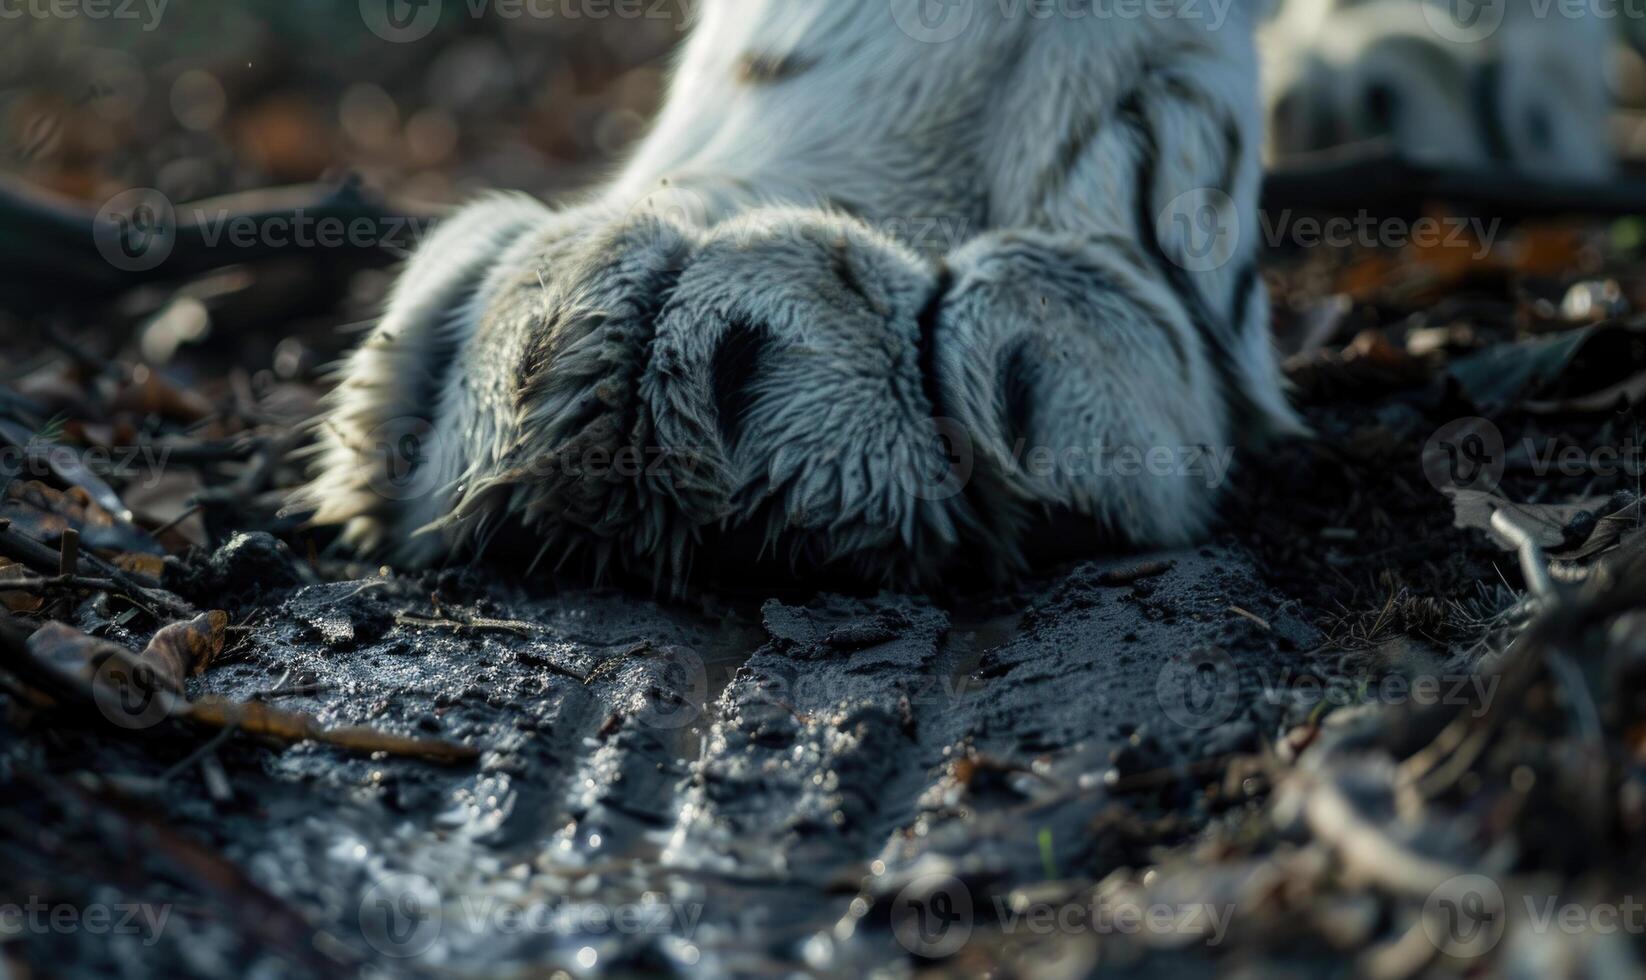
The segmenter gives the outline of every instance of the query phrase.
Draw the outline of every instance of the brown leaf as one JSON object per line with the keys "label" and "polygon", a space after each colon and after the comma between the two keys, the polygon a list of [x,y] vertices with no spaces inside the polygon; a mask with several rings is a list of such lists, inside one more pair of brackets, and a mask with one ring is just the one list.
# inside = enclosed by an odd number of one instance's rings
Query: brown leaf
{"label": "brown leaf", "polygon": [[1585,237],[1582,229],[1565,226],[1541,224],[1526,227],[1516,236],[1511,262],[1514,269],[1523,275],[1554,278],[1568,274],[1584,265]]}
{"label": "brown leaf", "polygon": [[232,728],[290,743],[313,740],[365,755],[378,752],[448,764],[470,763],[480,755],[474,747],[444,740],[402,736],[357,726],[328,729],[313,714],[281,710],[260,701],[234,703],[211,694],[192,703],[176,693],[182,673],[164,674],[181,658],[221,644],[222,627],[215,618],[225,614],[207,613],[193,621],[169,625],[149,644],[152,651],[168,629],[195,634],[186,641],[176,634],[164,644],[172,649],[166,656],[137,656],[123,647],[87,635],[63,623],[51,622],[40,628],[26,642],[33,670],[24,672],[25,679],[44,680],[49,693],[64,693],[95,702],[108,719],[131,729],[148,727],[167,717],[181,718],[216,729]]}
{"label": "brown leaf", "polygon": [[42,608],[44,601],[42,597],[32,592],[5,589],[6,583],[35,577],[26,567],[6,559],[0,559],[0,606],[13,613],[33,613]]}
{"label": "brown leaf", "polygon": [[1485,532],[1495,545],[1509,551],[1515,550],[1515,545],[1503,537],[1491,524],[1492,515],[1500,510],[1505,511],[1517,526],[1529,533],[1538,544],[1545,548],[1557,548],[1566,543],[1568,529],[1579,515],[1603,507],[1609,498],[1594,498],[1559,504],[1523,504],[1513,502],[1489,492],[1450,487],[1446,492],[1452,500],[1454,511],[1454,526],[1463,530],[1473,529]]}
{"label": "brown leaf", "polygon": [[32,634],[26,644],[34,667],[33,676],[43,677],[52,694],[63,694],[95,703],[107,719],[128,728],[145,728],[174,713],[179,705],[187,703],[170,691],[153,667],[122,646],[89,636],[61,622],[49,622]]}
{"label": "brown leaf", "polygon": [[109,559],[114,565],[124,571],[148,578],[157,582],[162,578],[165,567],[165,556],[137,553],[116,553]]}
{"label": "brown leaf", "polygon": [[214,409],[211,403],[196,393],[175,386],[155,371],[140,365],[134,372],[131,384],[121,391],[114,401],[114,407],[146,415],[158,415],[187,424],[193,424],[213,414]]}
{"label": "brown leaf", "polygon": [[0,499],[0,517],[8,518],[19,531],[44,544],[57,545],[64,531],[71,528],[79,532],[84,546],[88,548],[138,552],[159,552],[160,548],[147,533],[126,521],[117,518],[100,505],[80,486],[61,491],[38,481],[13,481]]}
{"label": "brown leaf", "polygon": [[151,664],[168,687],[176,693],[183,693],[183,678],[200,675],[221,651],[228,619],[226,612],[215,610],[201,614],[190,621],[169,624],[155,633],[142,655],[142,659]]}
{"label": "brown leaf", "polygon": [[118,495],[108,483],[90,469],[78,454],[70,448],[43,438],[28,428],[12,421],[0,419],[0,438],[34,459],[40,460],[62,481],[81,489],[104,510],[120,520],[129,521],[131,515]]}

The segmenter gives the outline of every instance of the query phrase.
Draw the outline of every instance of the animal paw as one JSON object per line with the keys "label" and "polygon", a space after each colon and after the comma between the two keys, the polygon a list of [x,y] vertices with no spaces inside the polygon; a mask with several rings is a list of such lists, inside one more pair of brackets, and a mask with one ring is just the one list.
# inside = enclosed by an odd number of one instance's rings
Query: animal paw
{"label": "animal paw", "polygon": [[[501,216],[495,208],[481,217],[472,212],[426,246],[377,331],[350,361],[322,428],[319,471],[303,497],[323,523],[345,523],[348,540],[364,548],[384,546],[403,561],[426,562],[453,550],[483,551],[509,528],[528,530],[538,554],[560,562],[578,553],[664,581],[680,583],[700,552],[752,559],[773,554],[807,566],[844,565],[863,577],[907,580],[931,573],[958,541],[959,501],[921,492],[917,481],[948,466],[931,435],[932,412],[923,377],[920,316],[938,289],[930,264],[857,222],[813,210],[756,209],[708,230],[646,208],[613,219],[596,211]],[[491,261],[433,261],[430,254],[472,256],[490,248]]]}
{"label": "animal paw", "polygon": [[1036,231],[985,235],[953,256],[954,285],[943,301],[936,335],[937,375],[942,404],[975,458],[972,492],[992,542],[991,557],[1007,567],[1022,565],[1021,549],[1037,525],[1056,513],[1070,516],[1110,542],[1141,545],[1186,544],[1204,531],[1232,452],[1220,386],[1208,349],[1176,296],[1126,244]]}

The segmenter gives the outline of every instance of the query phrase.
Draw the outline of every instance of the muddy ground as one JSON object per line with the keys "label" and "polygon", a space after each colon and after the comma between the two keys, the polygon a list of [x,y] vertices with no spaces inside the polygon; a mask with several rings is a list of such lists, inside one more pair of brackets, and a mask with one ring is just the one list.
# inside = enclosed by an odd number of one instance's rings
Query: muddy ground
{"label": "muddy ground", "polygon": [[[1413,355],[1430,325],[1401,310],[1393,326],[1346,319],[1288,365],[1317,436],[1244,464],[1216,539],[1182,553],[1108,556],[1051,567],[1018,584],[929,596],[706,588],[675,601],[531,578],[488,565],[409,575],[351,563],[282,509],[283,489],[299,472],[275,439],[291,391],[265,377],[247,405],[207,385],[197,397],[238,406],[204,424],[240,426],[241,454],[199,439],[171,520],[113,518],[62,473],[11,485],[6,503],[8,646],[0,803],[0,894],[17,897],[1,954],[14,975],[628,975],[1191,974],[1251,971],[1396,975],[1632,960],[1632,937],[1529,927],[1512,907],[1522,893],[1595,903],[1628,888],[1641,804],[1633,695],[1639,510],[1628,473],[1534,473],[1516,445],[1609,446],[1630,409],[1550,405],[1633,380],[1646,364],[1626,319],[1525,330],[1526,300],[1483,301],[1451,350]],[[158,626],[217,609],[183,686],[190,704],[266,705],[339,727],[424,741],[345,746],[263,733],[254,714],[216,727],[113,677],[98,640],[150,658]],[[1502,472],[1488,495],[1532,528],[1562,576],[1556,593],[1532,597],[1515,553],[1433,481],[1436,433],[1487,410],[1508,447],[1487,462]],[[113,354],[103,388],[54,355],[12,389],[23,409],[64,389],[130,423],[130,370]],[[30,576],[25,536],[58,558],[69,529],[128,576],[115,583]],[[1323,272],[1281,255],[1272,276],[1279,297]],[[153,434],[179,433],[169,396],[145,407]],[[1411,796],[1439,757],[1459,767],[1435,793]],[[1381,282],[1434,273],[1424,256],[1403,255]],[[88,442],[95,430],[69,424],[55,438]],[[41,622],[73,627],[48,644]],[[433,762],[431,744],[469,752]]]}
{"label": "muddy ground", "polygon": [[[852,594],[842,586],[704,584],[680,600],[481,565],[412,575],[357,562],[286,507],[326,367],[377,311],[402,244],[368,255],[285,253],[132,286],[83,256],[89,237],[0,221],[0,705],[0,973],[9,976],[999,975],[1636,975],[1646,933],[1646,633],[1638,404],[1646,391],[1646,224],[1636,217],[1525,221],[1519,199],[1472,212],[1438,199],[1393,220],[1492,230],[1485,240],[1296,247],[1313,215],[1271,200],[1268,277],[1289,380],[1316,437],[1241,456],[1214,538],[1180,554],[1086,554],[1010,584],[956,583],[943,595]],[[562,191],[620,151],[654,101],[674,26],[523,36],[472,23],[428,48],[341,44],[317,5],[192,7],[152,51],[74,61],[51,38],[11,33],[0,85],[10,172],[95,206],[120,188],[154,185],[178,201],[323,177],[338,159],[398,196],[453,201],[484,185]],[[191,75],[180,100],[129,97],[134,76],[169,86],[204,64],[222,91]]]}

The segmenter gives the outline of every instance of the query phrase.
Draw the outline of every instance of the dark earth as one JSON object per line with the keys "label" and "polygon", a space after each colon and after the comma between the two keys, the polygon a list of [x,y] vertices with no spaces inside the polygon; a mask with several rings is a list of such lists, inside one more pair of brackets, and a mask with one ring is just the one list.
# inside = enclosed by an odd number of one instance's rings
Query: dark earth
{"label": "dark earth", "polygon": [[[373,317],[403,249],[199,258],[189,274],[121,280],[89,249],[89,211],[124,187],[157,186],[178,202],[237,192],[231,210],[277,209],[259,189],[313,180],[295,200],[426,216],[486,185],[562,193],[618,155],[653,107],[675,26],[575,24],[528,35],[479,20],[387,52],[326,3],[193,6],[118,59],[71,56],[110,38],[0,34],[0,116],[9,180],[0,191],[0,742],[0,976],[569,976],[1638,975],[1646,949],[1646,587],[1639,426],[1646,387],[1646,220],[1596,194],[1575,218],[1468,179],[1387,206],[1387,216],[1504,217],[1492,240],[1465,248],[1274,248],[1267,269],[1289,381],[1316,437],[1241,455],[1214,538],[1177,554],[1085,553],[1011,583],[960,581],[933,595],[864,593],[840,582],[703,582],[679,599],[479,563],[414,574],[361,563],[286,507],[328,365]],[[188,66],[221,80],[223,120],[200,129],[168,99],[131,97],[134,76],[169,84]],[[165,450],[164,464],[86,474],[51,451]],[[171,649],[181,693],[140,681]],[[1305,205],[1271,193],[1269,219],[1299,219]],[[1539,189],[1582,205],[1585,189]]]}

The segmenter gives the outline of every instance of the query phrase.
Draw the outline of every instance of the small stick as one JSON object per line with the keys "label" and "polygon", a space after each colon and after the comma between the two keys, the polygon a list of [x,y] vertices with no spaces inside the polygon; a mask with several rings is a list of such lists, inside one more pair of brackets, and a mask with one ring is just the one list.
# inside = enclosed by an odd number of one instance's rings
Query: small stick
{"label": "small stick", "polygon": [[1229,605],[1228,612],[1249,620],[1266,632],[1272,632],[1272,625],[1265,619],[1237,605]]}
{"label": "small stick", "polygon": [[77,573],[79,561],[79,549],[80,537],[78,531],[73,528],[65,528],[61,534],[60,547],[59,575],[65,577],[73,576]]}
{"label": "small stick", "polygon": [[202,510],[204,505],[202,502],[196,501],[183,511],[150,532],[153,537],[157,538],[176,527]]}

